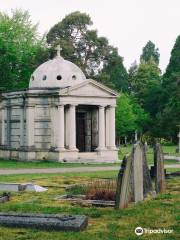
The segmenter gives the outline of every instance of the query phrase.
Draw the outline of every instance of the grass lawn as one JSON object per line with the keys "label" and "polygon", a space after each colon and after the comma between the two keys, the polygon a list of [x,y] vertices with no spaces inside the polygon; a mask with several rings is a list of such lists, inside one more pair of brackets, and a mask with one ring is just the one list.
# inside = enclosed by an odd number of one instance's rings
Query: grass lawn
{"label": "grass lawn", "polygon": [[65,214],[86,214],[89,218],[89,224],[87,229],[81,232],[51,232],[29,229],[0,227],[0,240],[35,240],[46,240],[44,239],[53,240],[117,240],[121,239],[123,240],[140,239],[134,234],[134,229],[138,226],[146,228],[156,229],[160,228],[173,229],[173,234],[146,234],[140,237],[143,239],[151,240],[158,239],[166,239],[168,240],[179,239],[178,230],[178,222],[180,214],[178,212],[180,202],[179,189],[180,179],[176,177],[167,180],[167,189],[166,193],[159,195],[154,199],[146,199],[144,202],[136,204],[130,204],[128,208],[123,210],[115,210],[111,208],[82,207],[60,202],[54,198],[66,192],[60,185],[78,183],[83,183],[90,181],[94,178],[113,178],[117,176],[117,171],[109,171],[107,172],[85,173],[51,174],[38,174],[18,175],[0,176],[0,182],[33,182],[42,186],[50,185],[55,187],[49,187],[47,192],[39,193],[21,192],[12,194],[12,201],[0,204],[0,212],[42,213]]}
{"label": "grass lawn", "polygon": [[105,166],[118,166],[121,164],[119,163],[97,163],[93,164],[85,163],[63,163],[50,161],[44,160],[36,162],[29,162],[13,160],[6,160],[0,159],[0,169],[22,169],[39,168],[58,168],[75,167],[80,167]]}
{"label": "grass lawn", "polygon": [[[177,146],[173,145],[175,146],[162,146],[163,152],[164,154],[169,155],[176,156],[180,156],[180,154],[176,153],[176,150]],[[123,147],[123,145],[120,149],[119,154],[119,159],[123,159],[124,156],[131,152],[132,146],[133,145],[128,145],[127,147]],[[147,159],[149,164],[154,164],[153,161],[153,149],[152,147],[148,147],[147,155]],[[178,162],[175,160],[165,160],[165,164],[173,164]]]}
{"label": "grass lawn", "polygon": [[[32,168],[58,168],[69,167],[73,167],[88,166],[86,167],[93,166],[99,166],[97,165],[106,166],[114,166],[119,165],[119,163],[115,164],[102,163],[102,164],[96,163],[98,164],[94,164],[74,163],[63,163],[55,162],[44,160],[37,162],[22,162],[14,160],[6,160],[0,159],[0,169],[13,169]],[[131,152],[132,146],[133,145],[127,145],[129,146],[125,147],[122,146],[119,151],[119,159],[121,159],[122,160],[124,156]],[[167,153],[171,155],[175,155],[175,152],[176,146],[163,146],[163,149],[164,153]],[[153,149],[149,147],[148,149],[147,156],[148,162],[149,164],[153,164]],[[173,160],[165,160],[165,164],[177,163],[177,161]],[[177,153],[176,156],[178,155]]]}

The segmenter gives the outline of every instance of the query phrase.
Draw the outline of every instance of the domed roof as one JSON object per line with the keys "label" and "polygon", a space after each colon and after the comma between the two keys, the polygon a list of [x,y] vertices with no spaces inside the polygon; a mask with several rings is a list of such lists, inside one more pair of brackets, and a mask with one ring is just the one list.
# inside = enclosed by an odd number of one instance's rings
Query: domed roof
{"label": "domed roof", "polygon": [[60,51],[61,49],[59,45],[57,48],[57,56],[53,59],[46,62],[42,64],[35,70],[31,76],[30,82],[29,84],[29,88],[44,88],[42,87],[49,88],[55,88],[57,87],[62,88],[70,86],[73,86],[82,82],[86,80],[86,78],[84,74],[79,67],[74,64],[73,63],[63,59],[60,55]]}

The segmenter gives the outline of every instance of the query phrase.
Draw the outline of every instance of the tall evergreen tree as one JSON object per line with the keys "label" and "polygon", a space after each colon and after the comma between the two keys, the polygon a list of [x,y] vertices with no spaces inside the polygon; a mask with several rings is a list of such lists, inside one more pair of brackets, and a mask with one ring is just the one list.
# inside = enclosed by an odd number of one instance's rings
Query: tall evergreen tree
{"label": "tall evergreen tree", "polygon": [[143,49],[142,55],[140,56],[140,60],[142,60],[146,62],[146,63],[152,59],[158,64],[159,64],[159,56],[160,58],[159,50],[160,49],[156,48],[154,43],[150,41],[149,40]]}
{"label": "tall evergreen tree", "polygon": [[180,123],[180,35],[179,35],[176,40],[173,48],[171,52],[171,55],[170,60],[165,73],[163,77],[163,94],[164,98],[163,99],[163,107],[164,109],[161,118],[164,136],[166,137],[173,138],[174,141],[178,140],[177,139],[177,134]]}
{"label": "tall evergreen tree", "polygon": [[128,89],[128,75],[126,70],[123,64],[123,60],[122,57],[119,56],[118,53],[117,49],[113,49],[112,53],[110,54],[108,58],[104,63],[104,65],[102,69],[97,77],[97,81],[98,80],[110,87],[111,87],[118,91],[127,91]]}

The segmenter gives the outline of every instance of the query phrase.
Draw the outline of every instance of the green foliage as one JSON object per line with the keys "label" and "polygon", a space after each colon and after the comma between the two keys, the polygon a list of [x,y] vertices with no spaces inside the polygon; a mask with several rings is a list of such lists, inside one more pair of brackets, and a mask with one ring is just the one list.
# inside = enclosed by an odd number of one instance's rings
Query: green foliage
{"label": "green foliage", "polygon": [[110,54],[108,58],[104,64],[104,66],[97,78],[97,80],[98,80],[108,86],[117,90],[127,91],[128,89],[128,75],[126,70],[123,64],[123,59],[118,54],[117,49],[113,49],[112,53]]}
{"label": "green foliage", "polygon": [[30,75],[34,69],[45,56],[44,43],[39,37],[37,33],[37,26],[32,24],[30,18],[28,11],[15,10],[17,11],[12,11],[12,15],[11,17],[4,13],[0,13],[0,68],[0,90],[10,90],[24,88],[28,86]]}
{"label": "green foliage", "polygon": [[150,61],[151,59],[155,61],[157,65],[158,63],[159,65],[159,56],[160,58],[159,49],[157,48],[155,48],[155,44],[152,42],[150,41],[149,40],[143,49],[142,55],[140,57],[141,62],[142,60],[146,62],[146,63]]}
{"label": "green foliage", "polygon": [[160,124],[160,123],[158,119],[161,108],[162,94],[161,78],[160,71],[156,62],[151,58],[147,63],[143,60],[142,60],[139,65],[135,64],[132,65],[129,71],[129,81],[131,93],[131,95],[135,97],[137,101],[144,110],[149,115],[143,123],[144,123],[142,129],[146,132],[148,131],[150,135],[155,136],[159,136],[161,135],[159,126],[157,125]]}
{"label": "green foliage", "polygon": [[177,139],[178,125],[180,125],[180,34],[177,38],[174,46],[171,53],[170,61],[168,65],[165,73],[163,77],[163,111],[161,117],[161,119],[164,136],[168,138],[173,138],[174,142]]}
{"label": "green foliage", "polygon": [[62,47],[62,53],[63,57],[69,60],[79,66],[83,71],[87,77],[92,77],[108,86],[113,88],[117,90],[127,90],[128,86],[127,78],[128,78],[126,70],[123,65],[123,60],[118,54],[117,49],[109,45],[107,38],[103,37],[99,37],[97,31],[90,29],[92,22],[90,16],[84,13],[77,12],[72,13],[68,15],[61,21],[55,25],[51,28],[47,35],[47,42],[52,50],[51,55],[53,55],[54,46],[60,43]]}
{"label": "green foliage", "polygon": [[62,54],[65,58],[71,61],[76,64],[84,71],[87,76],[95,75],[102,62],[106,56],[109,50],[108,40],[104,37],[98,37],[96,30],[89,30],[89,28],[92,24],[92,22],[89,15],[77,11],[72,13],[68,15],[60,22],[53,26],[50,30],[47,35],[47,41],[51,48],[60,43],[63,49]]}
{"label": "green foliage", "polygon": [[145,112],[133,97],[131,97],[126,94],[122,94],[117,100],[116,117],[116,132],[118,137],[128,136],[130,134],[134,133],[135,130],[143,131],[142,130],[148,118],[148,114],[146,113]]}

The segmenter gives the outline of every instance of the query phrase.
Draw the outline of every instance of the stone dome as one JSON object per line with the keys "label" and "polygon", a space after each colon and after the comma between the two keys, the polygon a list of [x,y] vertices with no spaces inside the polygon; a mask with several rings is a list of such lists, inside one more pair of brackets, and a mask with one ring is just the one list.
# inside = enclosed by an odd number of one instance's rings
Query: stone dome
{"label": "stone dome", "polygon": [[86,78],[84,74],[79,67],[74,64],[73,63],[66,60],[64,60],[64,58],[60,56],[60,47],[57,52],[57,56],[53,59],[46,62],[42,64],[35,70],[31,76],[29,86],[29,88],[62,88],[75,85],[80,83],[86,80]]}

